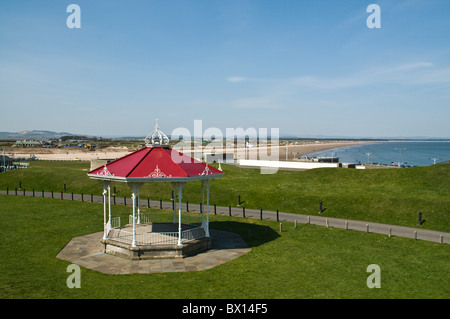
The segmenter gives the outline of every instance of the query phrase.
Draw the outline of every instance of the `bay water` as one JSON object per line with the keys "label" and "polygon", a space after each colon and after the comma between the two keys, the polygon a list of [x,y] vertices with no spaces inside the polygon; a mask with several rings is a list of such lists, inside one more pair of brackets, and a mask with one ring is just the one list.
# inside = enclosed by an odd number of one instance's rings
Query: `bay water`
{"label": "bay water", "polygon": [[450,160],[450,141],[391,141],[387,142],[376,142],[372,144],[368,144],[344,147],[322,151],[306,155],[309,157],[338,157],[340,163],[359,163],[364,164],[369,163],[385,165],[418,166],[426,166]]}

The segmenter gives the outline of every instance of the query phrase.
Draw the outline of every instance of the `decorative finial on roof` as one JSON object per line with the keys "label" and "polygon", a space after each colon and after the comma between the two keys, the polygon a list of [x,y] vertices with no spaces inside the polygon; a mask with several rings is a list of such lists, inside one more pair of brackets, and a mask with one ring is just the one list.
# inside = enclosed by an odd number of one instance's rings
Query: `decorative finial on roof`
{"label": "decorative finial on roof", "polygon": [[159,130],[158,119],[156,119],[156,123],[155,128],[150,134],[146,136],[145,141],[145,142],[147,146],[154,145],[168,145],[170,140],[169,139],[163,132]]}

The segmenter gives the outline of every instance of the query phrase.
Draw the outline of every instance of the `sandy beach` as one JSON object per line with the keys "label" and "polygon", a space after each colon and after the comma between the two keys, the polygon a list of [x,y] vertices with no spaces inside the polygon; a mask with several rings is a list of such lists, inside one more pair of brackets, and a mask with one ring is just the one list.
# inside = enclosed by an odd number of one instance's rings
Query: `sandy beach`
{"label": "sandy beach", "polygon": [[[34,157],[39,160],[58,160],[71,161],[75,160],[86,161],[107,159],[109,160],[119,158],[135,150],[124,147],[109,147],[103,149],[91,151],[83,149],[79,149],[73,148],[69,149],[47,148],[10,148],[6,150],[6,155],[17,158],[27,158]],[[360,141],[295,141],[285,145],[278,146],[279,160],[292,160],[311,153],[342,147],[357,145],[369,144],[374,142]],[[235,153],[235,158],[242,158],[247,150],[247,156],[253,157],[258,148],[240,148],[234,149]],[[215,149],[215,153],[221,153],[228,150]],[[210,153],[210,150],[204,150],[205,153]],[[288,153],[286,158],[286,149]]]}
{"label": "sandy beach", "polygon": [[310,142],[306,144],[302,144],[298,145],[294,144],[290,144],[286,146],[279,146],[279,160],[286,160],[286,149],[287,151],[287,160],[293,160],[294,158],[298,158],[307,154],[337,148],[350,146],[371,144],[375,142],[361,141],[335,141],[331,142],[325,141],[318,142]]}
{"label": "sandy beach", "polygon": [[96,159],[116,159],[132,152],[125,147],[109,147],[104,149],[93,151],[82,149],[71,148],[67,149],[49,148],[10,148],[6,151],[6,155],[17,158],[27,158],[34,157],[38,160],[56,160],[71,161],[75,160],[86,161],[90,161]]}

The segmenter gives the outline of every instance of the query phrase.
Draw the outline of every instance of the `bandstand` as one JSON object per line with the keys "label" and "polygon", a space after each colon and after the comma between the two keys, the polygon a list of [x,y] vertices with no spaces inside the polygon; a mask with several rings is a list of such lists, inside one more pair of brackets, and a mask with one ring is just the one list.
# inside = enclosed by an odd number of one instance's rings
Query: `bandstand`
{"label": "bandstand", "polygon": [[[108,163],[87,173],[90,178],[103,181],[103,193],[104,231],[102,242],[106,253],[132,259],[140,259],[182,257],[192,255],[211,248],[211,241],[209,229],[209,188],[211,180],[223,176],[223,172],[209,165],[184,154],[169,147],[169,139],[156,125],[155,130],[146,137],[146,143],[145,147]],[[173,217],[156,220],[152,214],[141,214],[139,191],[143,184],[152,182],[170,182],[174,189],[174,207]],[[181,204],[183,187],[190,181],[201,181],[202,201],[201,225],[190,225],[182,222]],[[126,182],[132,190],[132,214],[129,219],[129,224],[122,227],[116,218],[111,218],[111,182]]]}

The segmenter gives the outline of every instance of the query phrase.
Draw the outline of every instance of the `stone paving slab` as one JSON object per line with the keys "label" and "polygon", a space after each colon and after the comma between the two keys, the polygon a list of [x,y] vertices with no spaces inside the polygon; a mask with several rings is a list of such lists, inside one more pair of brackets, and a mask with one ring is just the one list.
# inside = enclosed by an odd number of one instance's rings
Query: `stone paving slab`
{"label": "stone paving slab", "polygon": [[110,255],[103,252],[103,245],[100,241],[104,232],[99,232],[83,236],[75,237],[60,251],[56,257],[79,265],[86,268],[108,274],[130,274],[137,273],[146,274],[168,272],[200,271],[212,268],[239,257],[247,253],[251,250],[241,236],[234,233],[218,230],[210,229],[212,240],[212,249],[193,256],[182,258],[148,259],[149,260],[132,260]]}

